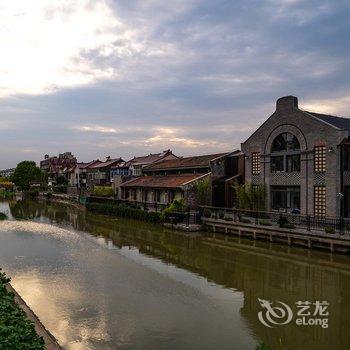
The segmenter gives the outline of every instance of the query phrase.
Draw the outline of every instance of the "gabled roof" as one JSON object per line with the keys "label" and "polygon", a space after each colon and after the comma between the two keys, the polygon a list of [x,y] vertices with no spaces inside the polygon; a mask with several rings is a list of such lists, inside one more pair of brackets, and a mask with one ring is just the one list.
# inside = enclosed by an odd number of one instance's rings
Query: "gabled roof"
{"label": "gabled roof", "polygon": [[233,152],[225,152],[227,153],[212,154],[208,155],[196,156],[189,157],[164,160],[150,165],[143,170],[147,171],[160,170],[179,169],[202,168],[210,167],[210,162],[215,159],[220,158]]}
{"label": "gabled roof", "polygon": [[110,159],[104,162],[101,162],[97,164],[92,164],[94,165],[89,166],[90,169],[103,168],[111,166],[115,163],[122,162],[123,162],[123,159],[121,158],[116,158],[114,159]]}
{"label": "gabled roof", "polygon": [[180,188],[190,182],[200,179],[200,178],[209,175],[207,174],[185,174],[183,175],[179,175],[157,176],[158,175],[150,176],[145,176],[139,177],[129,181],[122,184],[121,187],[130,188],[136,187],[155,188]]}
{"label": "gabled roof", "polygon": [[131,164],[136,165],[145,165],[153,163],[161,160],[165,157],[171,154],[173,155],[173,154],[171,150],[167,150],[160,153],[146,155],[146,156],[135,157],[127,162],[127,166],[128,164],[130,167]]}
{"label": "gabled roof", "polygon": [[90,166],[94,165],[98,163],[102,163],[101,162],[100,160],[94,160],[86,163],[82,162],[81,163],[77,163],[77,165],[79,168],[80,169],[85,169]]}
{"label": "gabled roof", "polygon": [[317,113],[313,112],[305,111],[303,111],[309,114],[310,114],[318,119],[331,125],[341,130],[350,129],[350,119],[348,118],[341,117]]}

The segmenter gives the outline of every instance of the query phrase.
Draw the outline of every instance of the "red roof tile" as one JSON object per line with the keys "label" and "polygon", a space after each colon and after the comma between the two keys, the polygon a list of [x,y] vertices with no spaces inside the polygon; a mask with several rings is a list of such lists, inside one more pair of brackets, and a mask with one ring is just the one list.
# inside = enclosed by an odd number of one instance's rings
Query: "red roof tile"
{"label": "red roof tile", "polygon": [[229,154],[229,152],[226,153],[214,154],[200,156],[196,156],[183,158],[164,160],[148,166],[144,169],[145,171],[158,170],[174,169],[185,168],[204,168],[210,166],[210,161],[223,156]]}
{"label": "red roof tile", "polygon": [[125,183],[120,186],[125,187],[137,187],[160,188],[179,188],[187,183],[200,178],[208,174],[186,174],[182,175],[178,175],[158,176],[157,175],[153,176],[144,176],[136,178]]}
{"label": "red roof tile", "polygon": [[154,154],[150,154],[146,156],[135,157],[127,162],[129,166],[130,165],[132,164],[135,165],[144,165],[153,163],[161,160],[165,157],[172,154],[172,152],[171,150],[167,150],[160,153]]}
{"label": "red roof tile", "polygon": [[111,159],[107,161],[96,164],[89,166],[90,169],[101,168],[109,167],[110,166],[114,165],[114,164],[119,162],[123,162],[123,160],[122,158],[118,158],[116,159]]}

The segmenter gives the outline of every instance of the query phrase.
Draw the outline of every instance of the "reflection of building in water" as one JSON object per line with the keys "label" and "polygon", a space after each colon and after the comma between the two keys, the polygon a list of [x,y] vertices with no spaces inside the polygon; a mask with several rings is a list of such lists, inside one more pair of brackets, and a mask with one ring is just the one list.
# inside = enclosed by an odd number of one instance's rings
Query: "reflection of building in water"
{"label": "reflection of building in water", "polygon": [[[23,201],[11,206],[13,216],[26,215],[33,217],[48,216],[58,222],[64,223],[68,221],[77,229],[89,232],[96,236],[101,236],[118,247],[129,246],[138,248],[141,253],[161,260],[200,275],[213,282],[224,287],[240,291],[244,294],[244,304],[240,312],[254,334],[267,343],[274,349],[281,340],[283,349],[350,349],[349,323],[350,305],[350,268],[347,256],[341,256],[315,251],[311,251],[255,241],[241,240],[237,238],[218,235],[188,235],[164,229],[160,227],[141,222],[112,219],[78,211],[52,203],[46,206],[28,206]],[[280,300],[290,305],[295,311],[294,302],[301,300],[327,300],[330,304],[329,328],[297,326],[293,324],[268,329],[259,322],[257,316],[261,309],[257,299]]]}

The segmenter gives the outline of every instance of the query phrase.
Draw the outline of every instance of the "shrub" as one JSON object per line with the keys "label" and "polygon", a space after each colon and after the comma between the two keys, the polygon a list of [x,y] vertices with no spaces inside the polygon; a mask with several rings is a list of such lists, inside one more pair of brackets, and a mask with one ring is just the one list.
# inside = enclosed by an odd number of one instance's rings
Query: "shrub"
{"label": "shrub", "polygon": [[248,224],[252,223],[250,222],[252,221],[246,218],[242,218],[241,221],[243,223]]}
{"label": "shrub", "polygon": [[101,214],[107,215],[118,216],[120,217],[134,219],[158,223],[162,221],[162,214],[158,212],[148,212],[140,209],[132,208],[128,207],[124,205],[118,205],[110,203],[87,203],[86,206],[87,210]]}
{"label": "shrub", "polygon": [[92,189],[92,194],[96,196],[105,197],[113,197],[114,195],[114,190],[112,186],[94,186],[93,191]]}
{"label": "shrub", "polygon": [[174,214],[180,214],[185,212],[185,203],[184,199],[177,200],[175,199],[171,204],[162,211],[162,219],[166,221],[169,220],[169,217],[174,216],[180,216]]}
{"label": "shrub", "polygon": [[211,211],[208,209],[204,209],[203,213],[203,217],[208,218],[212,217],[211,216]]}
{"label": "shrub", "polygon": [[52,197],[52,192],[47,192],[46,191],[45,196],[47,199],[51,199]]}
{"label": "shrub", "polygon": [[325,233],[334,234],[335,233],[335,229],[332,227],[326,226],[328,227],[324,227],[324,229]]}
{"label": "shrub", "polygon": [[55,193],[59,193],[66,194],[67,192],[67,186],[65,185],[55,185],[57,186],[53,186],[53,192]]}
{"label": "shrub", "polygon": [[290,229],[295,229],[295,225],[294,225],[290,223],[286,223],[288,224],[284,224],[283,228]]}
{"label": "shrub", "polygon": [[3,188],[0,188],[0,198],[5,199],[12,198],[13,196],[13,192],[11,192]]}
{"label": "shrub", "polygon": [[278,218],[278,223],[280,227],[281,228],[285,228],[287,224],[288,225],[289,223],[287,217],[280,215],[279,220]]}
{"label": "shrub", "polygon": [[45,346],[43,338],[38,336],[35,330],[34,324],[26,318],[26,313],[14,302],[14,294],[7,291],[6,284],[11,280],[0,270],[0,349],[29,349],[38,350],[45,349]]}
{"label": "shrub", "polygon": [[0,213],[0,221],[6,220],[7,219],[7,215],[1,212]]}
{"label": "shrub", "polygon": [[272,226],[272,224],[267,220],[260,220],[259,223],[260,225],[265,226]]}
{"label": "shrub", "polygon": [[37,188],[31,188],[31,189],[27,191],[28,195],[32,198],[36,198],[39,194],[39,189]]}

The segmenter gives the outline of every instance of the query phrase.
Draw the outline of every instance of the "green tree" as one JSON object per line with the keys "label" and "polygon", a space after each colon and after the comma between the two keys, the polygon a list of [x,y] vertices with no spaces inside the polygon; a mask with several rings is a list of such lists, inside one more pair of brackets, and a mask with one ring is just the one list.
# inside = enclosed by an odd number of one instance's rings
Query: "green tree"
{"label": "green tree", "polygon": [[199,205],[206,205],[210,204],[211,184],[210,178],[208,177],[207,177],[202,180],[198,182],[197,182],[196,186],[198,202]]}
{"label": "green tree", "polygon": [[241,185],[236,182],[233,186],[235,191],[237,205],[238,205],[239,209],[258,211],[265,211],[266,193],[266,189],[264,185],[260,185],[254,186],[248,183]]}
{"label": "green tree", "polygon": [[41,170],[37,167],[35,162],[33,161],[21,161],[17,166],[11,178],[11,181],[21,190],[25,191],[29,190],[31,181],[42,181],[43,179],[43,174]]}

